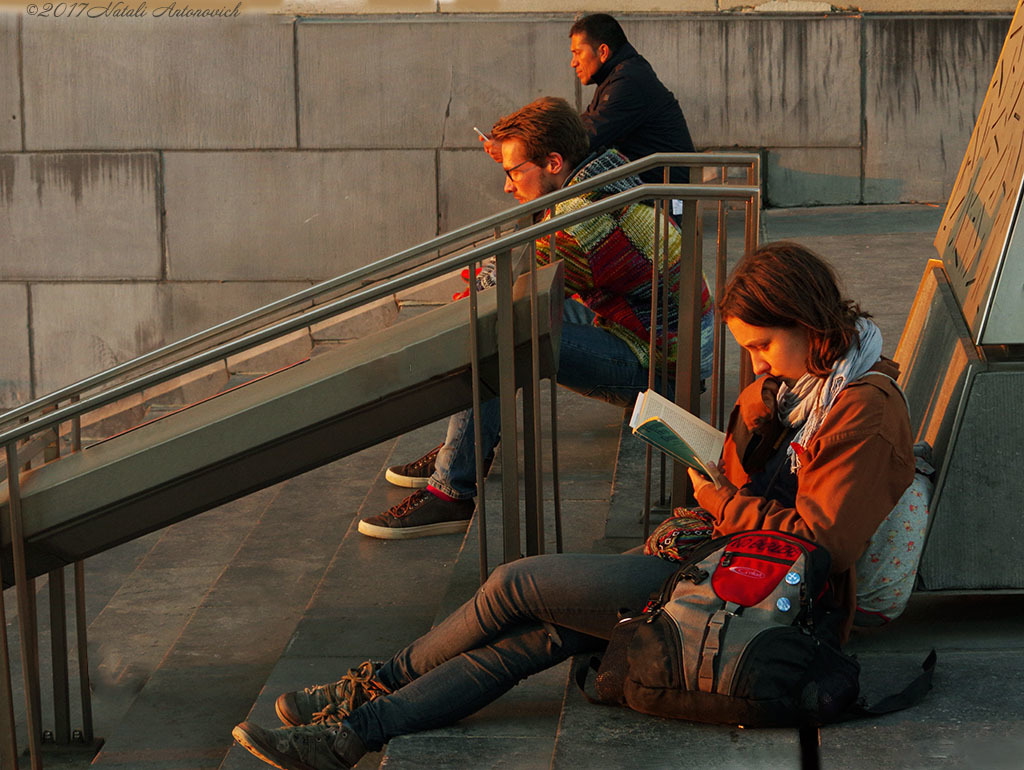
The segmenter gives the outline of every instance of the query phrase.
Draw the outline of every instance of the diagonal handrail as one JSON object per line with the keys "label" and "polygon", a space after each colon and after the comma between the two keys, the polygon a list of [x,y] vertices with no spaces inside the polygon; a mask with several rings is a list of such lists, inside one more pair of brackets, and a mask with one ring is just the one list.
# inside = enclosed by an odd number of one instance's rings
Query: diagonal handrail
{"label": "diagonal handrail", "polygon": [[[491,239],[496,228],[533,216],[559,203],[602,186],[613,180],[634,175],[653,168],[683,166],[694,168],[709,167],[747,166],[760,160],[756,153],[658,153],[629,163],[568,187],[552,192],[533,201],[518,205],[341,275],[292,294],[90,376],[1,414],[0,425],[22,420],[35,412],[102,385],[162,359],[269,317],[324,294],[360,285],[371,276],[404,266],[416,259],[431,255],[449,247],[483,235]],[[9,431],[0,435],[0,440],[7,436]],[[642,185],[648,190],[652,185]]]}
{"label": "diagonal handrail", "polygon": [[[33,617],[21,507],[20,470],[42,439],[36,439],[19,447],[19,440],[68,420],[72,422],[72,453],[81,450],[79,426],[82,414],[159,383],[415,285],[493,256],[497,260],[498,350],[500,393],[516,390],[511,304],[513,272],[511,254],[518,247],[529,243],[535,257],[537,237],[551,235],[553,257],[555,233],[603,213],[642,201],[655,201],[654,266],[658,258],[658,216],[667,209],[666,199],[686,200],[691,232],[696,232],[697,201],[711,199],[721,202],[736,199],[746,204],[747,240],[756,235],[761,190],[757,185],[759,155],[738,153],[708,156],[696,154],[652,156],[508,210],[294,294],[76,383],[0,416],[0,427],[25,420],[0,434],[6,456],[9,523],[20,618]],[[642,185],[503,234],[503,224],[533,221],[530,217],[555,205],[621,177],[657,165],[667,168],[673,165],[722,167],[733,165],[747,166],[747,185]],[[540,375],[535,260],[531,259],[531,343],[533,385],[530,398],[524,397],[523,423],[533,425],[532,447],[523,458],[528,484],[527,505],[537,508],[526,520],[527,553],[543,552],[544,533],[540,431],[538,379]],[[41,766],[40,730],[35,723],[40,701],[37,630],[28,621],[20,626],[23,674],[29,722],[29,753],[33,767]],[[82,704],[86,738],[92,740],[91,707],[84,615],[85,600],[82,561],[75,561],[75,591]],[[518,474],[502,476],[504,555],[506,561],[520,556]],[[81,393],[212,340],[230,331],[241,334],[83,398]],[[518,434],[515,399],[501,399],[502,432],[509,438]],[[9,758],[17,755],[12,717],[6,727],[0,725],[0,753]],[[470,344],[474,411],[480,408],[478,345]],[[480,537],[486,543],[483,516],[483,460],[477,439],[476,470],[480,492]],[[470,280],[470,339],[477,327],[477,284]],[[681,281],[679,299],[697,308],[699,268],[685,298]],[[556,532],[560,532],[557,467],[552,460]],[[556,458],[554,381],[552,377],[551,422],[552,455]],[[62,691],[65,714],[69,711],[67,686],[58,687],[55,673],[54,700]],[[11,688],[3,688],[0,707],[11,714]],[[0,657],[9,683],[10,666],[5,643]],[[51,572],[51,588],[63,583],[63,569]],[[665,217],[664,264],[668,265],[668,223]],[[700,247],[695,245],[689,262],[699,265]],[[652,296],[657,295],[657,269],[652,270]],[[519,467],[515,459],[516,440],[512,440],[511,468]],[[486,552],[482,547],[481,580],[486,572]],[[261,321],[263,327],[239,332],[248,324]],[[344,289],[344,296],[332,298],[320,295]],[[287,318],[273,320],[267,317],[290,310]],[[677,334],[684,337],[683,318],[680,314]],[[494,231],[483,242],[482,230],[492,227]],[[442,251],[456,242],[461,244],[449,253]],[[34,419],[29,416],[44,407],[49,408]],[[63,399],[71,399],[70,405],[58,408]],[[693,343],[697,331],[686,329]],[[0,602],[0,629],[5,623]],[[309,300],[312,307],[294,307]],[[692,389],[693,366],[687,387]],[[530,488],[537,499],[531,504]]]}
{"label": "diagonal handrail", "polygon": [[[318,306],[290,319],[286,319],[163,367],[111,388],[45,414],[0,433],[0,444],[22,439],[50,426],[64,422],[124,397],[192,370],[339,314],[345,311],[482,260],[496,253],[530,243],[540,236],[592,218],[597,214],[623,207],[631,203],[655,199],[699,200],[704,199],[748,200],[760,194],[760,187],[726,185],[644,184],[607,197],[574,211],[561,214],[503,236],[482,246],[451,255],[371,287]],[[334,280],[352,280],[351,273]],[[353,272],[365,276],[366,272],[361,269]],[[521,214],[522,207],[509,210]]]}

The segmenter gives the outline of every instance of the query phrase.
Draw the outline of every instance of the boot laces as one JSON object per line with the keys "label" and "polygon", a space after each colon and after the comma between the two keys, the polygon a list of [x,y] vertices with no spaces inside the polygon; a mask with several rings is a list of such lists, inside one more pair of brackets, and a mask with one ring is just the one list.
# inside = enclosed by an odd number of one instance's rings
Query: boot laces
{"label": "boot laces", "polygon": [[338,722],[361,705],[389,692],[387,688],[374,678],[375,667],[372,661],[366,660],[355,669],[351,669],[335,683],[306,689],[308,693],[313,694],[318,691],[323,692],[327,699],[327,704],[319,711],[313,714],[312,724]]}

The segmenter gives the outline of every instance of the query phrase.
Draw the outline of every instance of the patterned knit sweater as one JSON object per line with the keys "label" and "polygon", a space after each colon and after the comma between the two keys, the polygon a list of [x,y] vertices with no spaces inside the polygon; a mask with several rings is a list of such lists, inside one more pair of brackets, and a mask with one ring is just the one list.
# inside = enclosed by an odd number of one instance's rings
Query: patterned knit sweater
{"label": "patterned knit sweater", "polygon": [[[563,260],[567,295],[577,294],[585,305],[596,314],[595,323],[626,342],[644,366],[649,366],[649,344],[652,256],[654,252],[655,217],[653,207],[643,202],[621,208],[556,232],[556,252]],[[678,282],[681,236],[674,222],[669,222],[669,281],[671,290],[668,297],[669,363],[673,368],[677,354],[676,333],[678,314]],[[577,210],[590,203],[639,185],[641,181],[635,176],[610,182],[599,188],[557,204],[555,215]],[[713,309],[706,281],[702,277],[701,362],[702,377],[710,376]],[[608,150],[578,170],[566,184],[570,186],[625,164],[627,159],[615,150]],[[550,238],[537,240],[537,259],[542,265],[550,262]],[[656,363],[661,363],[663,322],[658,318]],[[657,303],[660,317],[661,296]]]}

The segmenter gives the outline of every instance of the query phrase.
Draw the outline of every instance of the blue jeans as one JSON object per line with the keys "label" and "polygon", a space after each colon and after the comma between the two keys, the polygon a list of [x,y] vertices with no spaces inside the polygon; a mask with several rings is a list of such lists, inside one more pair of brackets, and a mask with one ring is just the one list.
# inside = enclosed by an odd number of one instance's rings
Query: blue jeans
{"label": "blue jeans", "polygon": [[[565,299],[559,358],[558,384],[578,393],[624,407],[632,405],[638,394],[648,388],[648,371],[625,342],[605,329],[593,325],[594,313],[578,301]],[[429,481],[432,487],[455,499],[470,499],[476,496],[476,487],[473,412],[471,408],[450,417],[445,441],[437,456],[434,473]],[[491,458],[500,438],[500,401],[496,397],[481,404],[481,430],[482,450],[485,460]],[[708,312],[702,319],[702,378],[710,374],[712,314]],[[670,383],[669,394],[670,399],[675,387]],[[659,376],[655,383],[662,393]]]}
{"label": "blue jeans", "polygon": [[577,653],[601,650],[618,618],[619,609],[638,611],[679,565],[653,556],[630,554],[552,554],[525,558],[498,567],[468,602],[377,669],[377,678],[393,692],[356,708],[346,721],[370,750],[376,750],[393,737],[453,723],[490,703],[524,678],[556,664]]}

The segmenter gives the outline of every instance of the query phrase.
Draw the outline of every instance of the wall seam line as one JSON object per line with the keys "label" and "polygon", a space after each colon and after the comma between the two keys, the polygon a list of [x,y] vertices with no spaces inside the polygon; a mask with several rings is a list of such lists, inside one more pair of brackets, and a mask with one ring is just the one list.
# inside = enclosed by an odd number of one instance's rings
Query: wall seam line
{"label": "wall seam line", "polygon": [[867,128],[867,98],[866,94],[867,86],[867,76],[866,69],[867,63],[865,19],[862,17],[860,21],[860,124],[860,179],[859,202],[863,206],[866,202],[866,162]]}
{"label": "wall seam line", "polygon": [[27,146],[25,112],[24,60],[23,31],[23,17],[19,14],[17,21],[17,61],[19,92],[19,120],[21,137],[21,150],[27,153]]}
{"label": "wall seam line", "polygon": [[441,149],[439,146],[435,151],[435,205],[436,217],[435,234],[440,235],[442,231],[441,183]]}
{"label": "wall seam line", "polygon": [[26,281],[25,285],[26,295],[26,322],[27,340],[29,364],[29,396],[30,400],[37,398],[37,387],[35,366],[36,360],[33,332],[33,309],[31,283]]}
{"label": "wall seam line", "polygon": [[165,155],[163,151],[158,151],[156,166],[156,202],[158,222],[158,246],[160,255],[159,282],[167,282],[169,278],[169,247],[167,233],[166,193],[166,174]]}
{"label": "wall seam line", "polygon": [[299,58],[299,47],[298,38],[299,18],[293,19],[293,77],[294,99],[295,123],[295,141],[296,149],[302,149],[301,132],[300,107],[301,102],[300,95]]}

